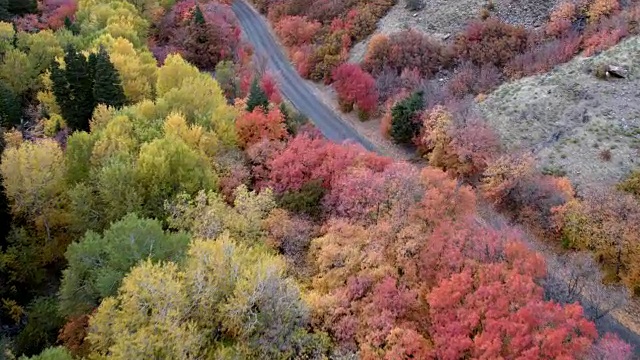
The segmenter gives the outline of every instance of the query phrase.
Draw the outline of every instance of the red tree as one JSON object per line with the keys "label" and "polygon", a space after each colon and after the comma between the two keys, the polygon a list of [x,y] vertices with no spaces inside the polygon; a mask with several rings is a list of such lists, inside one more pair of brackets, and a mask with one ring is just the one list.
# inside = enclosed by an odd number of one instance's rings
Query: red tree
{"label": "red tree", "polygon": [[321,25],[318,21],[309,21],[305,16],[285,16],[279,20],[275,27],[276,34],[283,40],[284,45],[289,46],[298,46],[310,43],[320,29]]}
{"label": "red tree", "polygon": [[432,322],[431,332],[438,358],[456,360],[467,354],[474,358],[512,358],[525,355],[529,359],[571,359],[588,351],[592,342],[597,336],[595,325],[584,318],[581,306],[576,304],[563,307],[558,304],[542,301],[542,289],[535,283],[530,275],[522,273],[504,264],[483,264],[454,275],[443,281],[427,295]]}
{"label": "red tree", "polygon": [[380,161],[378,156],[373,156],[357,145],[340,145],[327,141],[318,134],[303,133],[291,140],[286,149],[273,159],[269,164],[271,170],[268,185],[278,193],[282,193],[289,190],[299,190],[303,185],[312,180],[321,180],[324,188],[330,190],[335,179],[351,166],[371,166],[380,167],[385,165],[388,161]]}
{"label": "red tree", "polygon": [[275,80],[272,75],[267,71],[262,77],[260,81],[260,85],[263,90],[268,98],[270,103],[276,104],[280,104],[282,101],[282,97],[278,88]]}
{"label": "red tree", "polygon": [[261,109],[257,108],[252,112],[241,115],[236,122],[236,129],[241,147],[246,148],[259,142],[264,139],[269,140],[282,140],[286,138],[287,132],[283,115],[277,108],[266,113]]}
{"label": "red tree", "polygon": [[334,82],[333,85],[337,92],[339,102],[343,111],[347,112],[351,111],[354,105],[362,112],[368,114],[375,110],[378,99],[378,94],[376,88],[375,79],[368,73],[362,70],[358,64],[346,63],[337,67],[334,71],[332,77]]}

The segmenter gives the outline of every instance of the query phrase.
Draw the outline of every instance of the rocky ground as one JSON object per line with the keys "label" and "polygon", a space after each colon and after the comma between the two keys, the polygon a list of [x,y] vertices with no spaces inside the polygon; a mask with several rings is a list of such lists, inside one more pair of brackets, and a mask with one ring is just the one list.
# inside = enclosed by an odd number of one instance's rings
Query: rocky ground
{"label": "rocky ground", "polygon": [[[590,58],[579,57],[546,74],[522,79],[502,86],[492,93],[480,106],[488,121],[500,135],[507,148],[512,151],[523,149],[534,153],[545,171],[567,175],[573,182],[583,187],[613,184],[624,178],[631,170],[636,168],[640,144],[640,37],[634,37],[597,56]],[[594,69],[600,65],[617,65],[629,71],[626,79],[600,79],[595,76]]]}

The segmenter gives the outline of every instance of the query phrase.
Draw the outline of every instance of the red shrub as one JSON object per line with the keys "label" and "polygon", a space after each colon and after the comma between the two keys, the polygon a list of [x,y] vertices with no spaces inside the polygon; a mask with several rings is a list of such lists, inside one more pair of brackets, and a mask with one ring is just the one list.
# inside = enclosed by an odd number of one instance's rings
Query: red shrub
{"label": "red shrub", "polygon": [[448,65],[450,57],[445,48],[439,43],[426,35],[414,30],[405,30],[388,36],[384,35],[377,35],[372,38],[366,53],[363,65],[366,70],[375,75],[380,73],[386,68],[394,70],[399,74],[405,69],[417,69],[421,75],[426,76],[432,75],[441,67]]}
{"label": "red shrub", "polygon": [[349,168],[355,166],[363,166],[368,167],[379,162],[358,145],[341,145],[330,142],[322,138],[320,134],[308,134],[304,133],[297,136],[289,142],[285,150],[278,154],[268,165],[271,171],[269,176],[270,180],[268,186],[280,193],[290,190],[298,190],[311,180],[321,180],[324,188],[330,190],[336,177],[342,174]]}
{"label": "red shrub", "polygon": [[620,10],[620,5],[618,0],[593,0],[589,6],[587,10],[587,15],[590,23],[595,23],[600,20],[604,17],[613,15]]}
{"label": "red shrub", "polygon": [[280,104],[282,101],[282,97],[278,88],[276,82],[273,77],[268,71],[261,78],[260,86],[267,96],[270,103],[276,104]]}
{"label": "red shrub", "polygon": [[309,21],[306,17],[298,16],[285,16],[276,24],[275,29],[276,33],[286,46],[299,46],[310,43],[318,32],[321,26],[320,22],[314,21]]}
{"label": "red shrub", "polygon": [[286,138],[287,132],[283,115],[277,108],[271,110],[266,114],[260,109],[256,108],[253,112],[243,114],[236,122],[236,129],[241,147],[246,148],[259,142],[265,139],[270,141],[275,140],[282,140]]}
{"label": "red shrub", "polygon": [[555,7],[550,16],[549,21],[546,26],[545,31],[547,35],[556,37],[564,35],[571,27],[572,23],[577,17],[578,13],[578,9],[575,3],[571,1],[564,1]]}
{"label": "red shrub", "polygon": [[591,56],[607,49],[615,45],[623,38],[629,34],[629,28],[622,18],[611,18],[613,19],[601,21],[597,26],[595,26],[588,28],[584,35],[583,47],[585,56]]}
{"label": "red shrub", "polygon": [[355,64],[345,63],[335,69],[332,76],[334,81],[333,85],[337,92],[340,105],[343,111],[350,112],[355,104],[361,112],[368,113],[374,111],[377,104],[378,96],[375,85],[375,81],[371,75],[361,69],[359,65]]}
{"label": "red shrub", "polygon": [[550,42],[544,43],[537,47],[529,50],[523,54],[518,55],[505,65],[505,74],[513,79],[547,72],[551,70],[556,65],[564,63],[572,59],[579,50],[581,42],[581,36],[576,33],[570,33],[562,38],[556,39]]}
{"label": "red shrub", "polygon": [[469,60],[479,65],[492,64],[501,67],[517,55],[525,51],[527,47],[529,34],[524,28],[507,24],[495,18],[490,18],[483,21],[475,21],[469,24],[465,30],[456,38],[453,48],[459,58]]}

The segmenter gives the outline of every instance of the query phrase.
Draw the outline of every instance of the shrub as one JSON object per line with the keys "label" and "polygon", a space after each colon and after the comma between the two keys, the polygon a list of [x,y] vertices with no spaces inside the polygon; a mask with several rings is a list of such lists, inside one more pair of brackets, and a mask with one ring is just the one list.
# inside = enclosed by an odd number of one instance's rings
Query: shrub
{"label": "shrub", "polygon": [[386,69],[395,70],[398,75],[405,69],[416,69],[424,76],[429,76],[437,72],[440,68],[448,65],[451,57],[446,49],[438,42],[426,35],[414,30],[405,30],[389,35],[377,35],[373,37],[366,52],[363,64],[364,68],[369,72],[376,75]]}
{"label": "shrub", "polygon": [[529,35],[523,27],[515,26],[504,23],[495,18],[491,18],[484,21],[473,21],[466,28],[455,40],[453,48],[459,58],[469,60],[478,65],[491,64],[501,67],[517,55],[524,52],[527,48]]}
{"label": "shrub", "polygon": [[572,23],[576,20],[578,13],[578,7],[571,1],[564,1],[555,7],[553,11],[551,12],[549,21],[546,26],[545,33],[550,36],[561,36],[567,32],[571,27]]}
{"label": "shrub", "polygon": [[522,54],[517,55],[505,65],[505,74],[512,79],[548,72],[555,66],[559,64],[564,63],[572,59],[579,50],[582,38],[576,33],[570,33],[564,37],[556,39],[550,42],[544,43],[537,47],[533,48]]}
{"label": "shrub", "polygon": [[617,188],[622,191],[630,193],[640,198],[640,171],[636,170],[631,173],[624,181],[618,184]]}
{"label": "shrub", "polygon": [[587,15],[590,23],[595,23],[603,17],[609,16],[620,10],[620,5],[618,0],[593,0],[589,6],[587,10]]}
{"label": "shrub", "polygon": [[419,115],[424,107],[423,91],[419,91],[414,93],[409,97],[396,103],[391,110],[392,121],[391,123],[390,136],[396,143],[409,144],[413,141],[414,137],[419,133],[421,124],[420,123]]}
{"label": "shrub", "polygon": [[333,73],[333,85],[337,92],[340,105],[343,111],[348,112],[352,110],[355,104],[360,112],[368,114],[374,111],[378,100],[378,95],[375,85],[375,81],[371,75],[361,69],[359,65],[346,63],[336,68]]}
{"label": "shrub", "polygon": [[312,216],[316,216],[320,215],[322,209],[321,202],[326,191],[322,184],[322,180],[312,180],[305,184],[297,191],[289,191],[283,194],[280,199],[280,203],[283,208],[298,213],[306,214]]}
{"label": "shrub", "polygon": [[283,115],[278,108],[266,112],[260,108],[255,108],[252,112],[248,112],[242,115],[236,122],[236,129],[241,148],[247,148],[265,139],[270,141],[273,140],[282,140],[286,138],[287,132]]}
{"label": "shrub", "polygon": [[321,25],[318,21],[309,21],[305,16],[284,16],[275,26],[275,31],[286,46],[298,46],[310,43],[316,35],[320,29]]}
{"label": "shrub", "polygon": [[585,31],[583,45],[584,52],[585,56],[591,56],[607,49],[617,44],[620,40],[629,34],[629,30],[628,26],[621,17],[620,19],[610,19],[602,21],[595,26],[590,27]]}

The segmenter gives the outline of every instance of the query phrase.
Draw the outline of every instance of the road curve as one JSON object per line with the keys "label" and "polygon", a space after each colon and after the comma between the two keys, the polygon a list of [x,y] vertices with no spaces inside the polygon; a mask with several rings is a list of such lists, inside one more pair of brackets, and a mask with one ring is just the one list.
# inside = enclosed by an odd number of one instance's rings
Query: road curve
{"label": "road curve", "polygon": [[245,36],[253,46],[256,54],[264,56],[267,60],[267,66],[274,73],[281,92],[300,112],[312,121],[325,137],[332,141],[339,143],[351,141],[361,144],[366,150],[380,152],[370,141],[360,134],[349,124],[316,97],[305,80],[301,78],[282,51],[281,47],[270,31],[269,26],[261,15],[243,0],[235,0],[231,6],[240,23]]}

